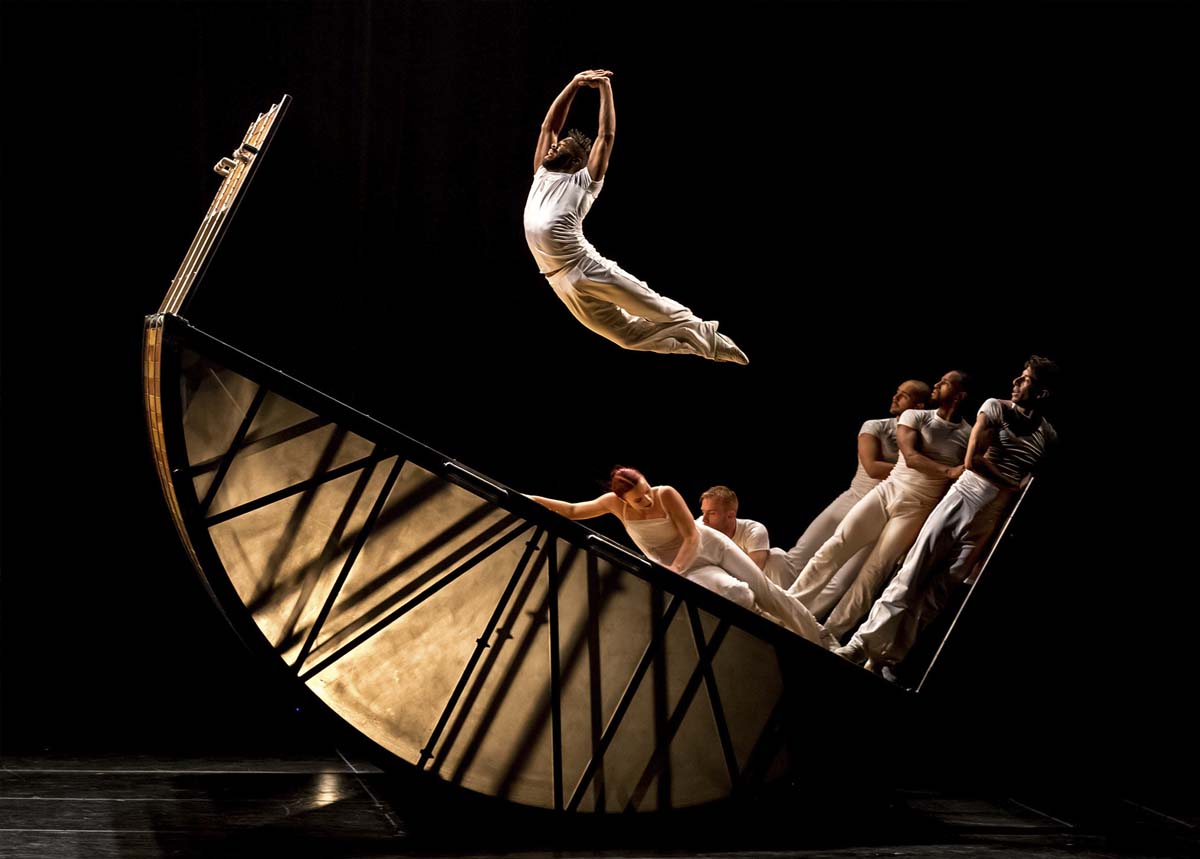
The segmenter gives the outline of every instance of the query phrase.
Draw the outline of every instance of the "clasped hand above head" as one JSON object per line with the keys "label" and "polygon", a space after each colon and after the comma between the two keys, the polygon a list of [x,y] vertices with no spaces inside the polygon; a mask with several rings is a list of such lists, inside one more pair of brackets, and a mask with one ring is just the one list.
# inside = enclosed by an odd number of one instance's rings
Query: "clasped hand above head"
{"label": "clasped hand above head", "polygon": [[579,72],[573,79],[578,86],[598,87],[601,81],[611,78],[612,74],[611,70],[595,69]]}

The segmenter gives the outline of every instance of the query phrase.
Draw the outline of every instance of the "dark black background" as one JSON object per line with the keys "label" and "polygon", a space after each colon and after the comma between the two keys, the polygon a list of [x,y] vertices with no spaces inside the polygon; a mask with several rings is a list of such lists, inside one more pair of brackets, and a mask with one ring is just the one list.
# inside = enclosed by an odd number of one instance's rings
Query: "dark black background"
{"label": "dark black background", "polygon": [[[718,481],[738,489],[744,515],[764,521],[785,547],[852,476],[856,427],[883,414],[898,382],[960,368],[974,373],[982,396],[1004,396],[1031,351],[1055,356],[1066,373],[1054,420],[1064,445],[1020,536],[1024,564],[990,585],[961,649],[944,708],[947,750],[1028,773],[1139,780],[1195,761],[1186,694],[1186,534],[1140,478],[1188,471],[1170,411],[1188,371],[1149,352],[1179,336],[1169,292],[1186,284],[1172,264],[1181,240],[1179,122],[1184,110],[1179,24],[1170,6],[1066,5],[998,9],[940,4],[720,4],[708,12],[643,5],[466,3],[3,3],[3,714],[2,751],[274,752],[315,742],[303,716],[246,662],[186,561],[156,484],[144,431],[139,372],[141,318],[156,309],[219,183],[210,166],[235,148],[252,118],[287,91],[296,99],[188,316],[198,326],[519,490],[575,499],[594,496],[611,464],[634,464],[691,499]],[[576,70],[613,68],[618,134],[605,189],[586,225],[597,249],[731,334],[752,358],[748,368],[622,350],[582,328],[556,300],[529,257],[520,225],[538,125],[551,99]],[[596,94],[578,96],[570,124],[595,128]]]}

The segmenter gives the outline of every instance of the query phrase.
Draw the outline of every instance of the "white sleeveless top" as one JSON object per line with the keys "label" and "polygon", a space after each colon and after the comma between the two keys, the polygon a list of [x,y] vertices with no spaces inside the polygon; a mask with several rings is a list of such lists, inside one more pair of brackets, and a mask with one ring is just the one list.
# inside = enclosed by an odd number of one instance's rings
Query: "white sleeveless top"
{"label": "white sleeveless top", "polygon": [[673,521],[668,517],[636,520],[621,519],[632,540],[645,555],[668,567],[674,560],[683,541]]}

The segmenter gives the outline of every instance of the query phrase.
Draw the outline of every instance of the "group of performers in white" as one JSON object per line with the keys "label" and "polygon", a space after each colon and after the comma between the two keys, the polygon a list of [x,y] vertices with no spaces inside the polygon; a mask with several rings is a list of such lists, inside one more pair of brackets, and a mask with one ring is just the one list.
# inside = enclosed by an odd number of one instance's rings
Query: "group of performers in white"
{"label": "group of performers in white", "polygon": [[[766,529],[758,522],[737,518],[738,496],[723,485],[701,495],[701,516],[695,520],[681,495],[669,485],[651,485],[635,468],[616,468],[610,476],[610,491],[591,501],[573,503],[535,496],[530,498],[570,519],[585,519],[611,513],[620,519],[634,543],[651,559],[744,607],[764,614],[792,631],[890,679],[927,624],[940,612],[953,588],[971,576],[1013,494],[1043,460],[1057,436],[1042,413],[1057,385],[1058,368],[1051,360],[1034,355],[1013,382],[1011,399],[987,399],[969,423],[959,412],[973,385],[966,373],[951,370],[932,386],[917,380],[902,382],[892,399],[889,418],[865,421],[858,436],[858,467],[849,488],[830,503],[789,550],[770,547]],[[541,126],[524,218],[527,241],[542,274],[573,315],[588,328],[627,349],[698,355],[712,360],[748,363],[744,353],[710,321],[702,320],[684,306],[657,293],[599,253],[583,236],[582,222],[602,188],[616,130],[610,71],[590,70],[577,74],[554,100]],[[600,95],[599,130],[594,143],[577,130],[559,137],[577,89],[596,88]]]}
{"label": "group of performers in white", "polygon": [[533,500],[570,519],[586,519],[609,513],[618,516],[631,538],[647,557],[747,608],[761,612],[796,633],[890,679],[927,624],[941,611],[952,589],[970,577],[1012,497],[1044,459],[1056,440],[1054,429],[1041,413],[1057,380],[1057,367],[1051,360],[1032,355],[1012,384],[1011,399],[986,399],[972,424],[960,417],[959,408],[969,392],[970,380],[963,372],[949,371],[932,387],[915,380],[903,382],[892,399],[890,418],[865,421],[858,437],[858,467],[850,486],[820,513],[790,550],[770,547],[766,528],[753,520],[739,519],[737,494],[721,485],[700,496],[701,517],[694,519],[679,492],[669,485],[652,486],[635,468],[613,469],[609,492],[589,501],[573,503],[531,495]]}

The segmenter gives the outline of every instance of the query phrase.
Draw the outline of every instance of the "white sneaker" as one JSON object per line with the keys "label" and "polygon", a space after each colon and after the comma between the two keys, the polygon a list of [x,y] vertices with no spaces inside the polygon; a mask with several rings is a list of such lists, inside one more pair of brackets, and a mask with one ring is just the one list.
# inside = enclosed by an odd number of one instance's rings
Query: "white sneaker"
{"label": "white sneaker", "polygon": [[913,691],[912,687],[897,675],[891,665],[882,665],[877,672],[880,677],[901,689],[908,691]]}
{"label": "white sneaker", "polygon": [[867,655],[862,645],[858,639],[852,638],[850,642],[845,645],[836,648],[831,652],[846,659],[857,665],[861,665],[866,659]]}

